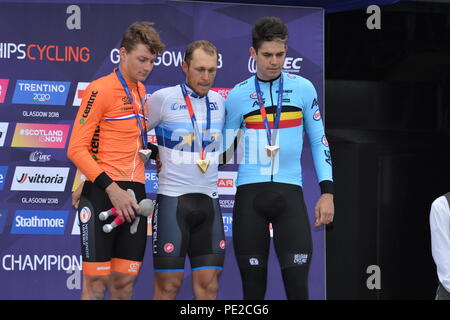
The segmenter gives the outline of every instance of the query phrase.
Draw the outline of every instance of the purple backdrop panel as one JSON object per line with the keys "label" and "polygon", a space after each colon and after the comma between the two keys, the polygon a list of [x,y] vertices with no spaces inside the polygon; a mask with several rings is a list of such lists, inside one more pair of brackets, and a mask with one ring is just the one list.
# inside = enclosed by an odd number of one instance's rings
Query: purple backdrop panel
{"label": "purple backdrop panel", "polygon": [[[165,51],[156,61],[154,71],[145,83],[149,95],[160,88],[177,84],[185,79],[180,67],[186,45],[194,40],[207,39],[216,44],[220,52],[219,71],[213,88],[224,94],[237,83],[253,74],[256,70],[248,51],[251,44],[251,27],[258,18],[265,16],[278,16],[286,22],[290,31],[289,49],[284,70],[306,77],[314,83],[319,96],[319,102],[323,103],[323,9],[182,2],[155,1],[151,4],[107,4],[94,2],[73,6],[67,3],[0,3],[0,283],[0,299],[79,299],[81,291],[81,264],[79,230],[76,211],[71,205],[71,193],[80,181],[79,173],[65,155],[73,120],[78,110],[83,92],[89,82],[111,72],[118,61],[119,42],[126,27],[135,21],[153,21],[166,45]],[[234,256],[232,241],[232,213],[234,202],[236,167],[226,165],[221,172],[218,183],[225,227],[227,249],[224,269],[220,282],[219,299],[242,299],[239,271]],[[310,295],[311,299],[325,299],[324,232],[322,228],[313,228],[314,251],[309,277]],[[303,159],[305,196],[312,226],[315,203],[320,195],[307,143]],[[152,250],[147,250],[142,271],[136,284],[134,299],[151,299],[153,290]],[[271,248],[266,299],[285,299],[280,270],[275,254]],[[149,164],[146,173],[146,188],[148,197],[155,200],[157,184],[154,164]],[[185,280],[178,299],[192,299],[191,274],[187,258]],[[151,228],[149,227],[148,248],[151,247]]]}

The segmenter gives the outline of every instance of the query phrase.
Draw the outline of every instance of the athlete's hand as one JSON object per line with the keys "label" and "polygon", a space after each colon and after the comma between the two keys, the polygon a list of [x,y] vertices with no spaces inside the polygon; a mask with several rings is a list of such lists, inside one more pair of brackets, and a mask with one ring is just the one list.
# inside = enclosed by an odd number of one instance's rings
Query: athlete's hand
{"label": "athlete's hand", "polygon": [[120,188],[117,183],[113,182],[113,183],[109,185],[106,189],[108,195],[114,208],[116,208],[116,213],[117,211],[119,217],[122,221],[126,221],[131,222],[135,218],[135,214],[133,208],[139,214],[140,209],[136,201],[132,198],[128,192]]}
{"label": "athlete's hand", "polygon": [[78,208],[82,191],[84,185],[84,181],[83,181],[72,194],[72,204],[77,210]]}
{"label": "athlete's hand", "polygon": [[314,225],[315,227],[319,227],[323,225],[326,225],[332,222],[333,222],[334,214],[334,209],[333,194],[327,193],[323,193],[325,194],[322,194],[315,208],[315,216],[316,220]]}

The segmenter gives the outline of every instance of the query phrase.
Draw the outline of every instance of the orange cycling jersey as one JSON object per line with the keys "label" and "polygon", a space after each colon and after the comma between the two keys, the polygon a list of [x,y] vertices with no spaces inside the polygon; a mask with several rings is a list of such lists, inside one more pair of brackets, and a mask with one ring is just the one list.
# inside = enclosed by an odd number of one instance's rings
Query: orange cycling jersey
{"label": "orange cycling jersey", "polygon": [[138,113],[143,128],[146,128],[142,100],[145,96],[145,88],[142,83],[134,83],[125,79],[133,99],[132,106],[125,91],[116,74],[113,72],[108,75],[93,81],[87,88],[83,96],[82,102],[74,123],[67,154],[69,159],[76,165],[89,181],[95,182],[98,177],[105,181],[100,184],[106,187],[111,179],[117,181],[132,181],[145,183],[144,164],[138,153],[142,147],[141,133],[136,118]]}

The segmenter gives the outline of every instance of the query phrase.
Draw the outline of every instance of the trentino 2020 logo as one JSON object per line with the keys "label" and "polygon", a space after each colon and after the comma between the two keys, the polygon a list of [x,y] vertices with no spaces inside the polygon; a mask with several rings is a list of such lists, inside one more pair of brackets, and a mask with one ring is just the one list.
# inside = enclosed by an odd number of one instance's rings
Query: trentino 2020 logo
{"label": "trentino 2020 logo", "polygon": [[11,234],[64,234],[66,225],[67,225],[68,211],[32,210],[17,210],[14,217],[11,229]]}
{"label": "trentino 2020 logo", "polygon": [[13,104],[28,104],[51,105],[57,105],[64,106],[69,92],[70,82],[50,81],[19,80],[17,80],[12,101]]}

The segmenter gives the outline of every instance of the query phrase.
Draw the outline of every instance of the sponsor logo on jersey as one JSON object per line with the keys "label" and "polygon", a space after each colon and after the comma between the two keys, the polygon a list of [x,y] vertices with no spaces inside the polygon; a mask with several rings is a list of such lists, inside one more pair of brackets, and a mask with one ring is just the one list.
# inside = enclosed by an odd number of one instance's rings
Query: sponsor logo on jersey
{"label": "sponsor logo on jersey", "polygon": [[166,253],[170,253],[173,252],[174,248],[174,245],[171,243],[166,243],[164,246],[164,250]]}
{"label": "sponsor logo on jersey", "polygon": [[260,264],[258,259],[256,258],[250,258],[249,260],[249,264],[253,266],[259,265]]}
{"label": "sponsor logo on jersey", "polygon": [[219,243],[219,247],[224,250],[226,246],[226,244],[225,240],[221,240]]}
{"label": "sponsor logo on jersey", "polygon": [[79,215],[80,221],[85,224],[86,223],[90,220],[91,216],[91,212],[90,208],[86,207],[84,207],[80,210]]}
{"label": "sponsor logo on jersey", "polygon": [[308,254],[303,254],[299,253],[301,254],[294,254],[293,263],[299,265],[306,264],[308,260]]}
{"label": "sponsor logo on jersey", "polygon": [[326,147],[330,146],[328,144],[328,142],[326,136],[324,135],[322,138],[322,144]]}
{"label": "sponsor logo on jersey", "polygon": [[318,110],[314,113],[313,118],[314,120],[319,121],[321,118],[320,111]]}

